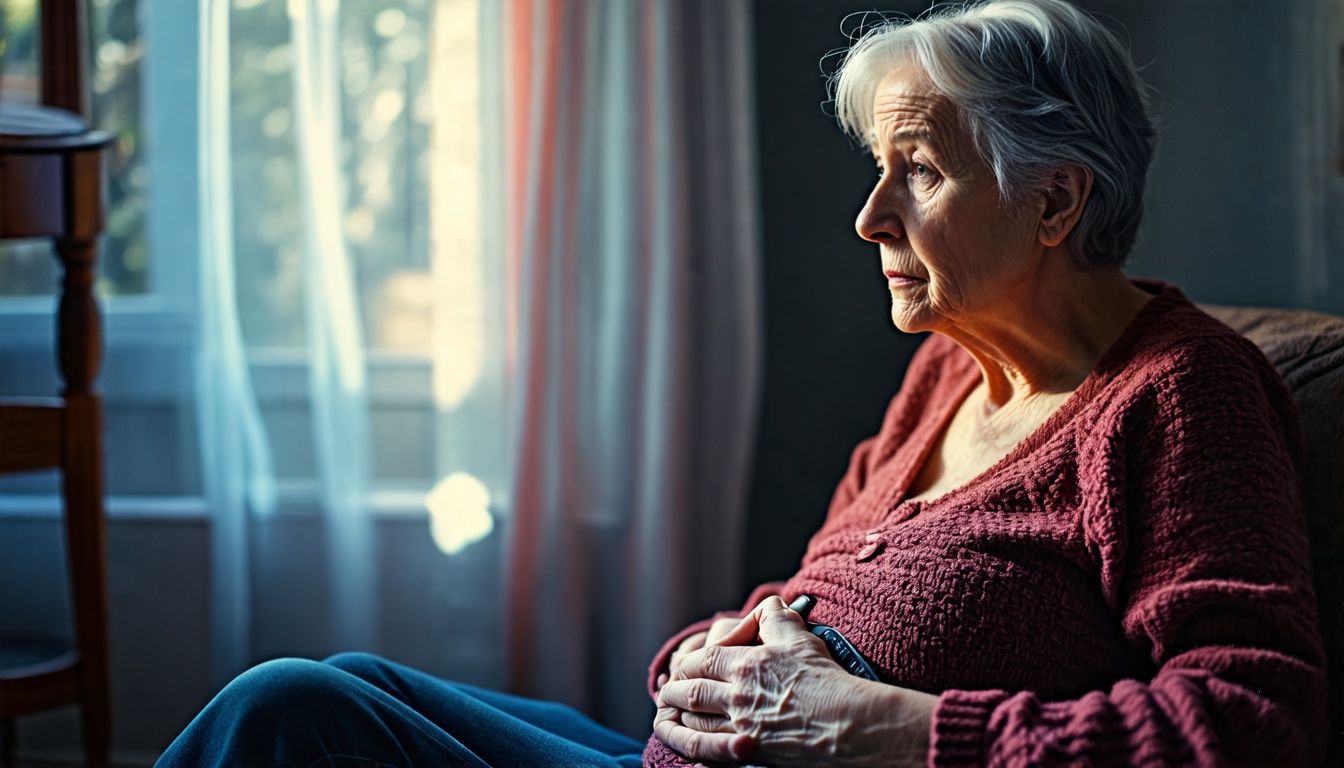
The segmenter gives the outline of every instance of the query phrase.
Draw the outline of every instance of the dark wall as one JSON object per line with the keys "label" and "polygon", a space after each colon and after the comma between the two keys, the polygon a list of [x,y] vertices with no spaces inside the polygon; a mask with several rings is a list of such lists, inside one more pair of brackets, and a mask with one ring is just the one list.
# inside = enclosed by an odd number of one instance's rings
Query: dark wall
{"label": "dark wall", "polygon": [[875,246],[858,238],[852,226],[875,177],[872,161],[848,141],[822,106],[827,94],[819,63],[827,52],[845,46],[840,21],[857,6],[852,0],[756,0],[754,21],[757,120],[765,297],[765,384],[745,541],[743,576],[747,587],[795,572],[809,536],[822,523],[828,502],[857,442],[876,432],[887,404],[919,339],[897,332],[890,323],[890,298]]}

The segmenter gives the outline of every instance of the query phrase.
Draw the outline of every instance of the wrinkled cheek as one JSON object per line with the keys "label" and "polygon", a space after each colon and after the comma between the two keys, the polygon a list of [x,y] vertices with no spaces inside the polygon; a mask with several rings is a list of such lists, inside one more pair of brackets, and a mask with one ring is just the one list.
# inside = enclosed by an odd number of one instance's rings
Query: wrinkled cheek
{"label": "wrinkled cheek", "polygon": [[930,311],[942,317],[954,319],[960,315],[964,308],[963,298],[957,281],[938,275],[932,277],[925,293]]}

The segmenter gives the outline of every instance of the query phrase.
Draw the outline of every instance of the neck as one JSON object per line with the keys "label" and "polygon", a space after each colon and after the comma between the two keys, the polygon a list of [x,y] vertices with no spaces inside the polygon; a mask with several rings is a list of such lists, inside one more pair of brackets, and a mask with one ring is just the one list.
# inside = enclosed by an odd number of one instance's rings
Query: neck
{"label": "neck", "polygon": [[1039,395],[1069,392],[1078,387],[1151,296],[1131,284],[1118,269],[1085,269],[1077,267],[1069,257],[1043,259],[1041,269],[997,293],[995,303],[959,320],[943,332],[967,350],[979,362],[984,379],[987,408],[994,410],[1011,402]]}

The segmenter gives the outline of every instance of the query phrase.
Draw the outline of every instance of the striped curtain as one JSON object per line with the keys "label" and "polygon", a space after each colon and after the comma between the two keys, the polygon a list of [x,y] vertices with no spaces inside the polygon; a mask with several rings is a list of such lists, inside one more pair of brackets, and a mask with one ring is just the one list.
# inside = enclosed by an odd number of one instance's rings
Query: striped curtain
{"label": "striped curtain", "polygon": [[646,662],[665,638],[688,621],[740,600],[739,552],[758,399],[761,341],[748,1],[739,0],[508,0],[484,12],[483,69],[501,81],[496,114],[504,182],[485,217],[504,261],[512,467],[506,514],[506,667],[512,691],[574,704],[611,727],[646,736],[653,711],[643,687]]}

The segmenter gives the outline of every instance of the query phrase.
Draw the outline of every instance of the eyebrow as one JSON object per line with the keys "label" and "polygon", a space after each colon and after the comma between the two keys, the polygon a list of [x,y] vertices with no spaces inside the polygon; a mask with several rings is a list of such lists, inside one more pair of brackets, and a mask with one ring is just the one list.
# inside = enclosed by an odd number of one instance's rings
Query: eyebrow
{"label": "eyebrow", "polygon": [[[892,144],[917,140],[922,140],[936,147],[938,143],[935,136],[927,130],[901,129],[887,136]],[[868,143],[870,153],[876,154],[878,132],[874,130]]]}
{"label": "eyebrow", "polygon": [[924,130],[902,129],[890,135],[892,143],[917,139],[922,139],[935,144],[935,137],[931,132]]}

